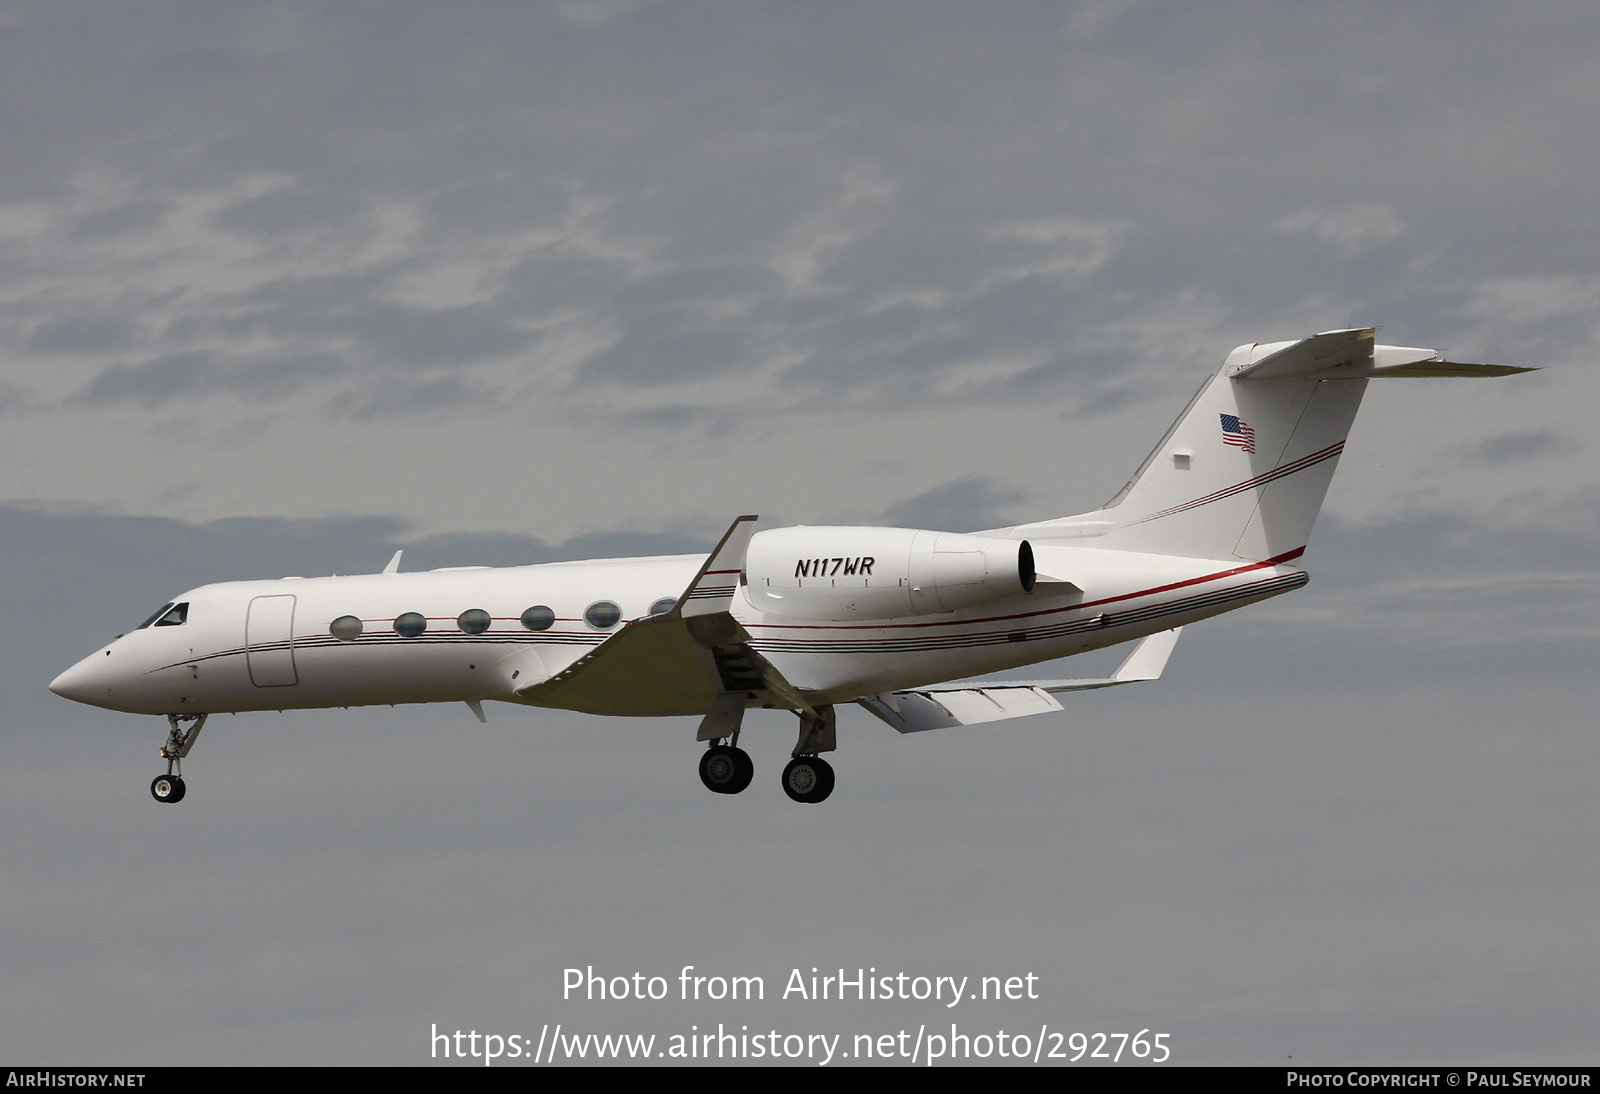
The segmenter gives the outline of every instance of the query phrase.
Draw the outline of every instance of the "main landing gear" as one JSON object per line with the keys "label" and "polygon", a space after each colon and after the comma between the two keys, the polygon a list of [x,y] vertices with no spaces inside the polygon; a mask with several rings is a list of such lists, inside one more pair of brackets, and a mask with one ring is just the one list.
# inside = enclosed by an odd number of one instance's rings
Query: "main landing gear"
{"label": "main landing gear", "polygon": [[793,801],[811,804],[822,802],[830,795],[834,787],[835,778],[833,769],[827,761],[817,756],[796,756],[787,763],[782,774],[782,784],[785,792]]}
{"label": "main landing gear", "polygon": [[707,789],[718,794],[738,794],[747,788],[753,779],[754,767],[748,754],[738,744],[746,698],[744,692],[724,692],[702,720],[696,738],[709,744],[699,763],[699,775]]}
{"label": "main landing gear", "polygon": [[790,760],[784,768],[781,780],[784,791],[794,801],[809,804],[821,803],[831,795],[835,781],[833,769],[818,753],[837,749],[835,709],[830,705],[824,705],[811,712],[801,712],[798,739]]}
{"label": "main landing gear", "polygon": [[[738,744],[744,696],[730,694],[726,702],[720,702],[702,721],[699,739],[709,743],[699,762],[699,776],[707,789],[717,794],[738,794],[750,785],[755,771],[750,757]],[[835,714],[832,706],[824,705],[811,712],[801,713],[799,737],[791,758],[783,769],[781,781],[785,793],[794,801],[810,804],[820,803],[830,797],[835,783],[833,767],[817,753],[836,749]]]}
{"label": "main landing gear", "polygon": [[737,746],[719,743],[711,745],[703,755],[699,765],[700,778],[707,789],[720,794],[738,794],[750,786],[754,773],[754,765],[747,752]]}
{"label": "main landing gear", "polygon": [[[170,728],[166,744],[160,750],[161,756],[167,760],[168,771],[165,775],[157,776],[151,783],[151,792],[156,801],[173,805],[182,800],[186,793],[186,786],[181,774],[181,761],[192,748],[207,717],[203,714],[167,714]],[[194,723],[186,729],[182,725],[186,722]]]}

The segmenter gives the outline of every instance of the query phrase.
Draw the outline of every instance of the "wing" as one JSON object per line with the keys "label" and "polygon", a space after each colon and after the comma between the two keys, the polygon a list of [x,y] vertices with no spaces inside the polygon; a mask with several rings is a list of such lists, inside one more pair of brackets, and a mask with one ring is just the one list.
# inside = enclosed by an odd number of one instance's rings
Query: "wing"
{"label": "wing", "polygon": [[989,722],[1063,710],[1055,695],[1063,693],[1159,679],[1182,628],[1178,628],[1146,637],[1138,643],[1110,678],[1045,681],[961,681],[861,698],[856,702],[900,732],[907,733]]}
{"label": "wing", "polygon": [[731,692],[767,692],[784,707],[811,712],[811,706],[763,657],[748,647],[749,635],[729,612],[756,518],[747,514],[736,519],[673,607],[664,613],[632,621],[585,656],[550,678],[515,691],[516,702],[609,715],[703,715],[723,694]]}

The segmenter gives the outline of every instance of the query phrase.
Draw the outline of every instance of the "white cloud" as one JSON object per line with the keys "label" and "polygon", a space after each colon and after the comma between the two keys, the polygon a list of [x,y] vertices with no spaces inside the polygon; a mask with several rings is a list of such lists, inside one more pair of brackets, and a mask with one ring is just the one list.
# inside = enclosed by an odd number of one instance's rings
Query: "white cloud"
{"label": "white cloud", "polygon": [[1554,318],[1594,315],[1600,304],[1600,276],[1524,276],[1486,279],[1470,286],[1463,310],[1469,317],[1500,323],[1535,323]]}
{"label": "white cloud", "polygon": [[1061,220],[1019,222],[997,226],[984,233],[991,240],[1019,245],[1009,248],[1009,261],[1001,261],[1002,268],[989,275],[979,285],[1010,281],[1030,276],[1047,276],[1073,281],[1089,276],[1105,265],[1115,255],[1118,239],[1126,230],[1125,224]]}
{"label": "white cloud", "polygon": [[1405,222],[1394,209],[1379,203],[1363,203],[1341,208],[1306,208],[1281,218],[1272,226],[1277,231],[1290,234],[1306,234],[1328,243],[1344,254],[1353,255],[1394,240],[1406,230]]}

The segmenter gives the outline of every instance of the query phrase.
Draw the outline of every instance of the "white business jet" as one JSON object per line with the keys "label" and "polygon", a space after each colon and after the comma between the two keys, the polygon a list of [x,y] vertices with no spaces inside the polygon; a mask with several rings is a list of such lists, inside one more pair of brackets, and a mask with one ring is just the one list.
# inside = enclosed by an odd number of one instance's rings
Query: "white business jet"
{"label": "white business jet", "polygon": [[[1301,587],[1309,578],[1298,564],[1370,377],[1496,377],[1530,369],[1446,362],[1433,350],[1375,345],[1372,328],[1234,349],[1119,494],[1096,512],[968,534],[878,527],[791,527],[755,532],[753,515],[736,519],[711,554],[401,573],[399,551],[381,574],[214,584],[184,592],[134,629],[59,675],[50,690],[75,701],[120,711],[167,717],[166,770],[150,787],[157,801],[175,803],[186,795],[180,766],[211,713],[463,701],[481,721],[487,699],[612,716],[699,715],[700,778],[713,793],[737,794],[753,780],[753,761],[739,745],[742,717],[750,707],[787,709],[799,715],[799,736],[780,780],[792,800],[821,803],[834,789],[834,770],[821,754],[836,749],[835,707],[853,701],[903,733],[1059,711],[1061,693],[1159,678],[1182,626]],[[969,679],[1134,640],[1139,643],[1109,679],[1031,681]]]}

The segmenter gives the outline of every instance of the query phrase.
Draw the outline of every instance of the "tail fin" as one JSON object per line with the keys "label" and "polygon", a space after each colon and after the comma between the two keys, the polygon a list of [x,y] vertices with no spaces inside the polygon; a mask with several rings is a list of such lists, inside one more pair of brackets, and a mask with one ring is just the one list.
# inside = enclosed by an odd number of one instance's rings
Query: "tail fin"
{"label": "tail fin", "polygon": [[1531,370],[1506,366],[1446,363],[1434,350],[1375,345],[1373,328],[1326,332],[1301,341],[1239,346],[1204,386],[1120,494],[1098,512],[1025,526],[1028,537],[1043,540],[1095,535],[1094,546],[1172,555],[1286,561],[1302,554],[1370,378],[1393,376],[1491,376]]}

